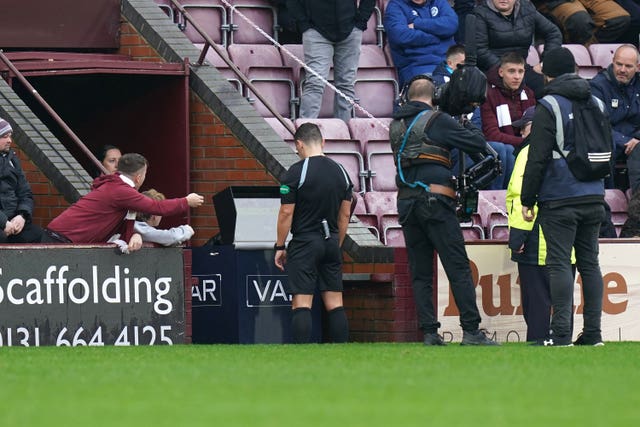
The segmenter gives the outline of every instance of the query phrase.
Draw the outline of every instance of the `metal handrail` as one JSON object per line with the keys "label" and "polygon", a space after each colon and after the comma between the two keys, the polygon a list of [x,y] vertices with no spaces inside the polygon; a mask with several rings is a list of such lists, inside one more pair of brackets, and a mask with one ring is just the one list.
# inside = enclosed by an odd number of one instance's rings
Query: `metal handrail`
{"label": "metal handrail", "polygon": [[107,172],[103,165],[70,128],[29,82],[24,76],[12,63],[0,48],[0,58],[12,73],[32,95],[40,104],[45,110],[81,150],[100,171],[106,174]]}
{"label": "metal handrail", "polygon": [[173,5],[203,38],[205,42],[204,46],[196,65],[202,65],[206,56],[208,49],[212,48],[237,76],[244,85],[248,87],[251,91],[264,105],[283,126],[294,136],[296,130],[288,124],[283,117],[262,95],[251,82],[227,56],[225,52],[222,51],[205,31],[192,17],[177,0],[170,0]]}

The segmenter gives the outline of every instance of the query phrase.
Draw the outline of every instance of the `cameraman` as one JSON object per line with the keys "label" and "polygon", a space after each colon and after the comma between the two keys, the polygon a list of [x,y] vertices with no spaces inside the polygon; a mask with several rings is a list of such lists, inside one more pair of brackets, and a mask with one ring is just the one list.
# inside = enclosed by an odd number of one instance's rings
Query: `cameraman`
{"label": "cameraman", "polygon": [[437,331],[440,326],[434,309],[433,298],[434,250],[438,252],[449,280],[455,301],[460,313],[460,320],[463,331],[462,345],[499,345],[478,328],[481,319],[476,303],[476,296],[463,237],[456,214],[456,194],[452,184],[450,149],[456,148],[469,153],[479,153],[484,151],[486,143],[480,130],[470,125],[462,125],[447,114],[433,111],[434,83],[428,76],[418,76],[411,80],[407,94],[408,102],[398,109],[390,126],[390,140],[398,173],[396,179],[398,190],[398,211],[407,247],[419,324],[424,336],[424,345],[444,345],[444,341]]}

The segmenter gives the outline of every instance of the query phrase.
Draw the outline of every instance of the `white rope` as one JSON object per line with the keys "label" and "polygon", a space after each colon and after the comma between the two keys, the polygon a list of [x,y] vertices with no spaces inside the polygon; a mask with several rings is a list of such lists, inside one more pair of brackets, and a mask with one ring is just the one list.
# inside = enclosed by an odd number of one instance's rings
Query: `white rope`
{"label": "white rope", "polygon": [[384,123],[370,113],[351,98],[344,93],[298,58],[291,52],[274,39],[250,19],[240,12],[226,0],[221,0],[224,4],[232,10],[232,13],[236,13],[251,26],[282,51],[284,52],[307,71],[323,82],[327,86],[344,99],[352,106],[358,110],[362,111],[366,115],[373,120],[384,129],[388,131],[390,129]]}

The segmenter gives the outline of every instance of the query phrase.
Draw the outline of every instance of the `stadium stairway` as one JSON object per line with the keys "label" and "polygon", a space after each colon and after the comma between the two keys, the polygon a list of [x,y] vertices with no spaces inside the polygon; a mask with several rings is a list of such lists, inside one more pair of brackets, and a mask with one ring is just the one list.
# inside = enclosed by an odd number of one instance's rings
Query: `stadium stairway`
{"label": "stadium stairway", "polygon": [[4,79],[0,79],[0,117],[9,118],[14,124],[14,140],[31,159],[63,196],[67,202],[72,203],[89,191],[93,179],[84,172],[82,167],[63,145],[36,116],[7,83]]}
{"label": "stadium stairway", "polygon": [[[207,105],[266,169],[270,174],[277,178],[282,177],[285,171],[299,159],[291,149],[247,100],[228,82],[226,77],[214,67],[207,65],[192,65],[189,80],[190,89]],[[168,62],[178,62],[188,57],[194,63],[201,53],[185,35],[154,2],[147,0],[122,0],[122,15],[163,59]],[[343,248],[355,262],[393,262],[394,249],[381,244],[365,225],[356,220],[350,224]]]}

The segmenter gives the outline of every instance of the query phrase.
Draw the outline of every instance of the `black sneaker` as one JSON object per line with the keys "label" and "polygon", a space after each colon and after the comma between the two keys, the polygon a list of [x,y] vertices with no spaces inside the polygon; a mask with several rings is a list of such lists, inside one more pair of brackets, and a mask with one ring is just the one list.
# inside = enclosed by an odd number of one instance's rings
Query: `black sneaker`
{"label": "black sneaker", "polygon": [[479,329],[472,332],[467,331],[463,331],[463,337],[460,345],[471,345],[494,346],[499,346],[500,344],[487,336],[489,332],[485,329]]}
{"label": "black sneaker", "polygon": [[601,338],[600,334],[589,337],[585,337],[584,333],[580,333],[577,338],[573,344],[577,346],[603,346],[605,345]]}
{"label": "black sneaker", "polygon": [[443,339],[439,334],[435,333],[426,333],[424,336],[424,345],[429,346],[445,346],[446,344]]}
{"label": "black sneaker", "polygon": [[571,341],[571,337],[563,337],[554,336],[541,340],[539,340],[531,345],[538,346],[545,346],[566,347],[571,347],[574,345]]}

